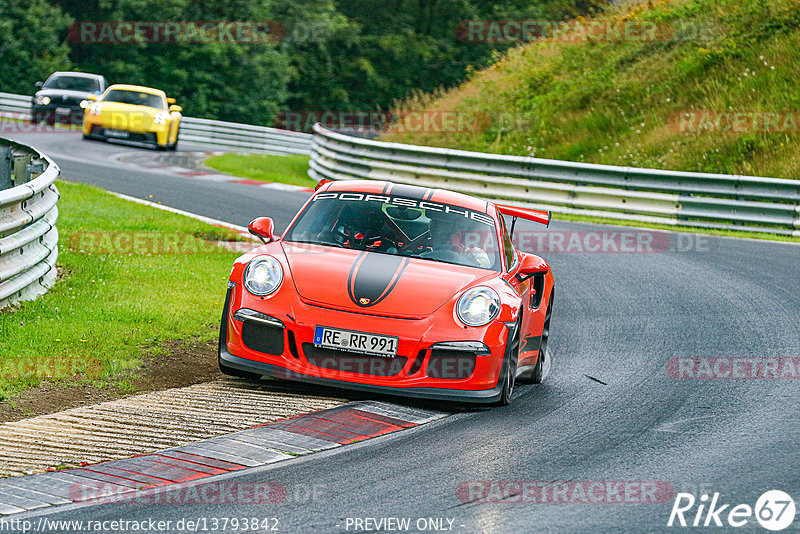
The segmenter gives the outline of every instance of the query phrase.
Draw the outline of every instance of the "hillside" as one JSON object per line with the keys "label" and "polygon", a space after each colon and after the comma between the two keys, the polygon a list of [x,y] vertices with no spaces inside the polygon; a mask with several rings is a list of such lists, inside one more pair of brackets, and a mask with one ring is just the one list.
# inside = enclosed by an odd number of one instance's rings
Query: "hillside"
{"label": "hillside", "polygon": [[540,40],[512,48],[489,67],[455,89],[433,95],[422,95],[402,103],[398,111],[423,110],[459,111],[487,118],[474,131],[413,133],[397,131],[383,135],[383,139],[399,142],[577,161],[681,170],[800,178],[800,92],[797,66],[800,62],[800,2],[789,0],[677,0],[628,4],[610,9],[598,19],[645,28],[630,39],[610,31],[605,39],[582,39],[580,31],[589,21],[572,21],[570,33],[547,41]]}

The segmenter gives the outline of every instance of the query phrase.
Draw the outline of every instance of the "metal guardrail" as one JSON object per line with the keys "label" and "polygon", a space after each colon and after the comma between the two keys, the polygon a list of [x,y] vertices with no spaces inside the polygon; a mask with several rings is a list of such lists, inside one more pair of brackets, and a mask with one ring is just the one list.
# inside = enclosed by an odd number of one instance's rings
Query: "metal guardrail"
{"label": "metal guardrail", "polygon": [[[32,299],[46,292],[56,280],[56,262],[58,255],[58,232],[56,226],[58,215],[57,202],[59,194],[54,182],[61,175],[58,166],[49,158],[35,149],[0,137],[0,309],[19,301]],[[3,183],[10,187],[2,188]]]}
{"label": "metal guardrail", "polygon": [[182,117],[180,140],[218,146],[229,149],[244,149],[250,151],[265,152],[277,154],[310,154],[312,134],[290,131],[267,127],[188,117]]}
{"label": "metal guardrail", "polygon": [[[311,149],[311,134],[271,128],[184,116],[181,121],[180,132],[180,140],[224,148],[276,154],[309,154]],[[19,119],[30,119],[32,97],[0,92],[0,113]]]}
{"label": "metal guardrail", "polygon": [[31,96],[13,94],[0,92],[0,113],[17,118],[24,119],[30,119],[30,116],[32,100]]}
{"label": "metal guardrail", "polygon": [[329,131],[317,124],[314,129],[309,175],[313,178],[389,180],[400,183],[443,188],[473,195],[502,200],[509,204],[550,210],[556,213],[575,214],[693,227],[750,231],[800,236],[800,180],[685,172],[578,163],[529,157],[511,156],[374,141],[352,137]]}

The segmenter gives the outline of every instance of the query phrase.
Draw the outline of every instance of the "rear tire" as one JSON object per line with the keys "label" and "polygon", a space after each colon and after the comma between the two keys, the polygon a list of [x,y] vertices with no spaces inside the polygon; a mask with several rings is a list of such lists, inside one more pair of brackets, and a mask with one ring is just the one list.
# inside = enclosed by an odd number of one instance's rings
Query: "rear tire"
{"label": "rear tire", "polygon": [[530,382],[536,384],[541,383],[543,378],[543,370],[545,358],[547,357],[547,346],[549,338],[550,322],[553,307],[554,295],[554,288],[551,293],[546,312],[543,327],[540,344],[538,361],[531,375]]}

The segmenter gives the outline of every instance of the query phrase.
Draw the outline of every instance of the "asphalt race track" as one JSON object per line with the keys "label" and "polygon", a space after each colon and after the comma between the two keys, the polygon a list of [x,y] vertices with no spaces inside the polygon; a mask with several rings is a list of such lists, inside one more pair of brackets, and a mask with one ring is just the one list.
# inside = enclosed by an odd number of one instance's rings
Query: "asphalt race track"
{"label": "asphalt race track", "polygon": [[[800,358],[800,246],[767,242],[654,232],[656,242],[684,250],[593,253],[557,252],[541,254],[551,262],[558,283],[549,349],[553,366],[543,385],[518,387],[511,407],[465,411],[417,428],[275,465],[223,476],[238,483],[279,482],[291,490],[282,503],[270,505],[198,505],[150,504],[73,505],[53,510],[47,518],[87,520],[277,517],[279,532],[354,532],[357,518],[412,518],[444,518],[442,526],[456,532],[646,532],[678,530],[666,527],[676,492],[719,494],[719,505],[755,504],[762,492],[775,489],[799,496],[800,380],[788,370],[782,379],[671,378],[666,365],[671,358]],[[82,141],[76,133],[14,135],[56,159],[66,180],[82,181],[184,210],[242,225],[258,215],[274,216],[279,232],[307,195],[177,177],[119,167],[112,157],[137,148]],[[469,481],[571,482],[573,488],[600,481],[606,489],[615,482],[651,483],[671,491],[658,502],[595,502],[572,494],[543,503],[512,494],[503,502],[482,502],[488,493],[465,493]],[[548,232],[621,232],[621,228],[555,221]],[[759,527],[753,517],[743,531],[752,531]],[[518,233],[540,229],[520,223]],[[179,150],[204,150],[183,143]],[[614,500],[614,491],[604,491],[605,499]],[[297,496],[312,487],[311,498]],[[685,517],[694,521],[696,506]]]}

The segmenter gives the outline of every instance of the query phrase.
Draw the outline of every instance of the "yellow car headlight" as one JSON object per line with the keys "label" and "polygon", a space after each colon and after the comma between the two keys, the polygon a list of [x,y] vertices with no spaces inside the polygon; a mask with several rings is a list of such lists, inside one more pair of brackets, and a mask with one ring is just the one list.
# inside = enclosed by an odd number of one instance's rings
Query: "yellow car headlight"
{"label": "yellow car headlight", "polygon": [[153,118],[153,123],[157,125],[161,125],[166,124],[169,120],[169,116],[167,113],[161,112],[156,114],[155,114]]}

